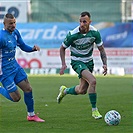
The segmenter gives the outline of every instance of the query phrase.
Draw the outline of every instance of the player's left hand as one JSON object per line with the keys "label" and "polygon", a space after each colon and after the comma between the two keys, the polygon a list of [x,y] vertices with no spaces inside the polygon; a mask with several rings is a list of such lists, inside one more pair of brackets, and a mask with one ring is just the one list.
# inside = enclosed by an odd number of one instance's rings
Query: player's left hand
{"label": "player's left hand", "polygon": [[103,69],[104,69],[103,73],[104,77],[107,73],[107,65],[103,65]]}
{"label": "player's left hand", "polygon": [[33,50],[34,51],[40,51],[40,47],[36,45],[34,45]]}

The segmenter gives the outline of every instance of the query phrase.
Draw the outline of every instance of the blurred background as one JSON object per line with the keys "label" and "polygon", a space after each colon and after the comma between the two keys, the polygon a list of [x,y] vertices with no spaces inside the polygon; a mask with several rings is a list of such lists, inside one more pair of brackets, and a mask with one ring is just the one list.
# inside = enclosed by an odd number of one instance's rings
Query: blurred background
{"label": "blurred background", "polygon": [[[133,60],[133,24],[133,0],[86,0],[24,0],[0,0],[0,24],[1,30],[3,27],[3,16],[7,13],[12,13],[16,17],[17,23],[17,28],[20,32],[22,36],[25,43],[31,46],[37,45],[40,46],[41,50],[40,52],[28,53],[22,52],[18,47],[16,53],[16,57],[20,65],[24,68],[27,73],[32,74],[58,74],[61,66],[59,55],[59,49],[63,40],[68,32],[68,31],[73,29],[79,25],[79,16],[81,12],[86,11],[91,12],[92,25],[96,27],[100,32],[103,40],[107,55],[108,59],[108,74],[118,75],[133,74],[133,66],[132,68]],[[102,65],[97,48],[95,47],[93,55],[95,63],[94,74],[102,74]],[[70,53],[68,48],[66,55],[66,62],[68,67],[65,73],[71,74],[75,74],[70,66]]]}
{"label": "blurred background", "polygon": [[41,22],[77,22],[78,18],[79,18],[79,14],[83,11],[87,10],[87,11],[91,12],[93,21],[96,22],[120,22],[125,22],[132,21],[133,12],[132,11],[133,6],[132,3],[133,1],[131,0],[99,0],[101,1],[95,0],[71,0],[32,0],[31,3],[32,12],[31,13],[31,21],[38,22],[38,20]]}

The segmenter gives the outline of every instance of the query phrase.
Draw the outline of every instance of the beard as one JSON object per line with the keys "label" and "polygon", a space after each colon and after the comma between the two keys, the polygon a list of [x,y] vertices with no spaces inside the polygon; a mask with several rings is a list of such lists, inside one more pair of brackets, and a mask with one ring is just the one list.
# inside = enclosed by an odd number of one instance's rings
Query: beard
{"label": "beard", "polygon": [[7,29],[10,33],[14,31],[15,29],[15,27],[11,27],[13,28],[7,28]]}
{"label": "beard", "polygon": [[88,32],[88,28],[86,27],[81,27],[79,28],[80,32],[84,34]]}

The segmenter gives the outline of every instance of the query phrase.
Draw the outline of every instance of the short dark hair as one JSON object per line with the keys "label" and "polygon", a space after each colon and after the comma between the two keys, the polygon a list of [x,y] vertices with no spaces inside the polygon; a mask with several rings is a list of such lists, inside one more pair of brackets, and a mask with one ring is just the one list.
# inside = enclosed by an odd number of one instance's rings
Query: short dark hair
{"label": "short dark hair", "polygon": [[83,17],[87,15],[90,19],[91,17],[91,16],[89,12],[85,11],[80,14],[82,18]]}
{"label": "short dark hair", "polygon": [[12,14],[8,13],[6,14],[5,14],[4,18],[6,18],[13,19],[14,17]]}

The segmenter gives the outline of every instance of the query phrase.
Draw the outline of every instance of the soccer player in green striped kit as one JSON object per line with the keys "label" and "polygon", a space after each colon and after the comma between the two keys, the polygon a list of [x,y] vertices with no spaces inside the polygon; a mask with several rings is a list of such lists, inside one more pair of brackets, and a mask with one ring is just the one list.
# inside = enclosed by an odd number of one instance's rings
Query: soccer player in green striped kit
{"label": "soccer player in green striped kit", "polygon": [[99,31],[91,25],[90,26],[91,21],[91,17],[90,13],[85,11],[80,14],[79,23],[81,24],[73,30],[68,33],[62,44],[60,48],[60,55],[62,66],[60,70],[60,75],[62,75],[64,74],[64,70],[67,68],[65,60],[65,52],[66,48],[70,47],[71,55],[71,65],[73,69],[78,75],[80,82],[79,80],[79,85],[74,86],[69,88],[65,86],[61,86],[60,89],[60,91],[57,97],[57,102],[60,103],[64,96],[65,96],[68,94],[75,95],[82,94],[86,94],[88,91],[88,97],[92,106],[92,117],[96,118],[94,119],[98,119],[102,118],[102,115],[100,114],[96,105],[97,98],[96,87],[96,79],[93,74],[92,75],[94,65],[92,56],[94,44],[96,45],[100,53],[100,55],[103,65],[103,75],[106,75],[107,73],[107,59],[105,51],[101,37]]}

